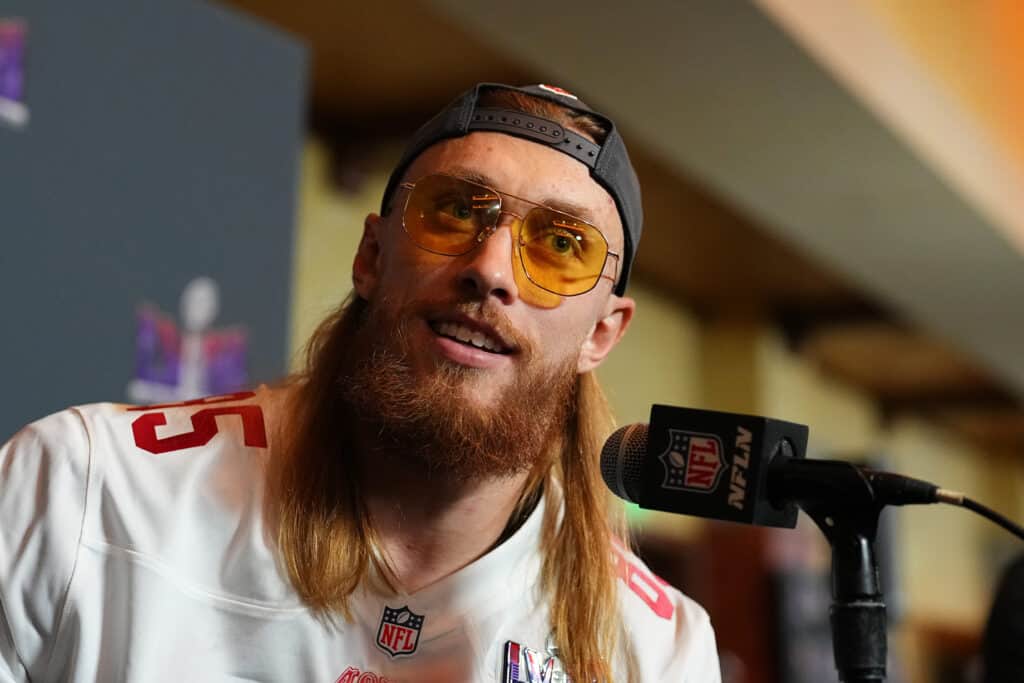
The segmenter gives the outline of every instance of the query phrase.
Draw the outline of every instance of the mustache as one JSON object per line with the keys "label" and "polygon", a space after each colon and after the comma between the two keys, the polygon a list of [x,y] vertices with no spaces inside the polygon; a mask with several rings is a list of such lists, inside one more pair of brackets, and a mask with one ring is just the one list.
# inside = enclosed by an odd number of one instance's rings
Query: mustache
{"label": "mustache", "polygon": [[517,349],[518,353],[526,357],[531,357],[536,349],[535,341],[516,327],[502,311],[499,303],[488,300],[461,300],[437,302],[415,302],[403,308],[399,318],[407,322],[413,315],[432,320],[455,314],[463,315],[492,328],[501,338],[506,343]]}

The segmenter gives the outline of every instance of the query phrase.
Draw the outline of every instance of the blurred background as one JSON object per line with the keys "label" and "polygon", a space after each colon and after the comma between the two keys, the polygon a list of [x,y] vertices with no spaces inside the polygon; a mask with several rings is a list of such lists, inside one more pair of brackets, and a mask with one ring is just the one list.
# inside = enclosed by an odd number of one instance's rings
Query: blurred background
{"label": "blurred background", "polygon": [[[286,374],[316,322],[350,290],[350,265],[366,212],[376,211],[387,174],[409,132],[454,96],[477,81],[558,84],[614,117],[623,131],[645,190],[646,225],[631,287],[639,311],[629,335],[600,372],[620,422],[646,421],[652,402],[763,414],[811,425],[810,457],[850,457],[959,489],[1016,520],[1024,519],[1024,137],[1018,122],[1024,111],[1024,5],[1014,0],[686,0],[482,3],[454,0],[276,1],[110,0],[82,5],[51,0],[0,0],[0,377],[0,430],[5,438],[26,422],[70,404],[101,400],[152,402],[234,390]],[[707,606],[717,632],[728,683],[835,681],[828,624],[828,546],[805,517],[795,531],[760,530],[632,509],[639,549],[655,570]],[[890,681],[972,681],[977,677],[976,653],[998,574],[1020,546],[1007,534],[962,509],[932,507],[887,510],[879,544],[890,616]]]}

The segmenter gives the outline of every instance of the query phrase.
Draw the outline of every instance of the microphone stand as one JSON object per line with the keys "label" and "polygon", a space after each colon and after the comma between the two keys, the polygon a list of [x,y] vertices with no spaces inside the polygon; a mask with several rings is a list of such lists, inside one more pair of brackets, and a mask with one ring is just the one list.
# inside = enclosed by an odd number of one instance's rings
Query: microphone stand
{"label": "microphone stand", "polygon": [[[850,466],[822,461],[822,465],[830,467],[835,486],[823,483],[820,479],[804,481],[801,489],[814,492],[813,496],[803,496],[795,501],[814,521],[829,541],[832,551],[832,604],[830,610],[834,658],[840,680],[846,683],[877,683],[886,679],[887,641],[886,612],[873,545],[877,531],[879,515],[883,504],[878,502],[870,484],[859,470]],[[803,477],[798,474],[784,477],[792,482]]]}
{"label": "microphone stand", "polygon": [[816,509],[807,511],[828,538],[832,549],[832,605],[830,611],[834,657],[840,680],[845,683],[885,681],[886,675],[887,639],[885,602],[881,590],[873,544],[877,530],[878,510],[862,515]]}

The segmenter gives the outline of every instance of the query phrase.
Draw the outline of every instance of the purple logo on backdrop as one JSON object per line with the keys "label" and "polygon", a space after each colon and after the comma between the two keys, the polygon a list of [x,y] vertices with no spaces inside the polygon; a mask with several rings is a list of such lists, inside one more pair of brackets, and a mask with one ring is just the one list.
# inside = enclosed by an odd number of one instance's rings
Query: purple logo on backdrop
{"label": "purple logo on backdrop", "polygon": [[172,317],[149,305],[140,306],[136,313],[135,376],[128,386],[128,399],[138,403],[157,403],[182,401],[209,395],[232,393],[247,386],[247,333],[241,327],[216,329],[211,327],[219,307],[219,295],[216,281],[202,276],[189,282],[182,294],[180,303],[182,322],[181,328]]}
{"label": "purple logo on backdrop", "polygon": [[0,18],[0,119],[16,126],[24,125],[28,120],[28,110],[24,102],[24,79],[25,47],[27,31],[26,24],[20,20]]}

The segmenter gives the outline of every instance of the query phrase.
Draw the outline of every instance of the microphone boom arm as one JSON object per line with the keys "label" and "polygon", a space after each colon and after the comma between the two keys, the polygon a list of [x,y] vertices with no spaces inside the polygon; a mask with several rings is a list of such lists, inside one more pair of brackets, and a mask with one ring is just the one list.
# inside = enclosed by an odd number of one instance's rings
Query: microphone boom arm
{"label": "microphone boom arm", "polygon": [[[841,681],[845,683],[877,683],[886,679],[887,640],[886,611],[873,544],[877,533],[879,514],[887,503],[899,504],[930,495],[913,480],[874,472],[840,461],[794,459],[780,453],[769,466],[769,488],[793,501],[811,517],[829,541],[832,551],[832,602],[830,613],[834,660]],[[935,487],[920,481],[924,487],[931,487],[933,496]]]}

